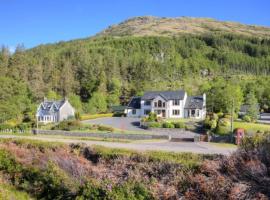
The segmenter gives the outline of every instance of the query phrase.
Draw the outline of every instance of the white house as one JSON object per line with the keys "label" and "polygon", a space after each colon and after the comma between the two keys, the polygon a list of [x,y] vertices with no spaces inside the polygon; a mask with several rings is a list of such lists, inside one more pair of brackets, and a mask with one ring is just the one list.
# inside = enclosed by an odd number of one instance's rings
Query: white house
{"label": "white house", "polygon": [[182,90],[176,91],[155,91],[147,92],[141,97],[133,97],[129,103],[125,111],[128,117],[142,117],[146,116],[151,112],[156,113],[159,117],[166,118],[187,118],[204,119],[206,115],[206,95],[204,94],[201,96],[187,96],[186,92]]}
{"label": "white house", "polygon": [[74,109],[66,98],[62,100],[57,101],[51,100],[47,100],[45,97],[44,100],[39,106],[36,113],[37,121],[39,122],[48,123],[55,122],[59,122],[69,118],[75,116],[75,109]]}

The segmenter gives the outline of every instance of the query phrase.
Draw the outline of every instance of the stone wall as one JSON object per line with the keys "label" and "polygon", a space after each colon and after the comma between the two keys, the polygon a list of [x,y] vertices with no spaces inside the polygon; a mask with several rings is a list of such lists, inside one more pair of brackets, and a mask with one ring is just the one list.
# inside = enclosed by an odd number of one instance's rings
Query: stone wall
{"label": "stone wall", "polygon": [[71,131],[52,130],[33,130],[33,134],[52,135],[73,136],[82,137],[92,137],[103,138],[120,139],[139,140],[162,139],[169,139],[169,137],[168,135],[164,135],[142,134],[131,134],[113,133],[90,133]]}

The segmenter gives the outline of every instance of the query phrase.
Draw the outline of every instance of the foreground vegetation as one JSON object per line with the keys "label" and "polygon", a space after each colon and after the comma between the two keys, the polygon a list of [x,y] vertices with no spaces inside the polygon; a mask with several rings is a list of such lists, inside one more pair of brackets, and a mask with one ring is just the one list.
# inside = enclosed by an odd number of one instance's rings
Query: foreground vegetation
{"label": "foreground vegetation", "polygon": [[[9,189],[15,188],[30,194],[33,199],[135,199],[177,199],[183,197],[187,199],[266,199],[270,197],[269,184],[270,145],[267,136],[258,135],[254,138],[246,138],[238,151],[228,157],[200,155],[185,153],[179,154],[175,153],[155,152],[137,153],[129,150],[111,149],[98,146],[92,148],[76,144],[68,146],[60,143],[49,143],[27,140],[1,139],[0,144],[0,168],[1,176],[5,177]],[[1,185],[0,190],[5,190],[6,186]],[[28,199],[26,194],[25,199]]]}

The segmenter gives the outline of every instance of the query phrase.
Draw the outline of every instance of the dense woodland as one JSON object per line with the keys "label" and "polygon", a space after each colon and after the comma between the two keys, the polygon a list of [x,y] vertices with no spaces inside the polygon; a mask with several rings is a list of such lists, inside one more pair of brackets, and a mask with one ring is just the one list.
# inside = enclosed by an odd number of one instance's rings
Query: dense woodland
{"label": "dense woodland", "polygon": [[18,46],[14,54],[10,53],[6,47],[2,47],[0,54],[0,121],[16,118],[30,118],[37,105],[44,96],[55,99],[67,96],[78,112],[95,113],[105,112],[113,105],[125,104],[132,95],[142,95],[144,90],[184,89],[191,95],[207,93],[208,110],[218,112],[230,112],[232,102],[235,101],[235,111],[239,110],[241,103],[259,103],[261,108],[267,111],[270,106],[270,39],[259,38],[228,34],[212,34],[210,35],[184,35],[172,37],[136,37],[132,36],[120,37],[94,37],[86,39],[39,46],[32,49],[24,49],[23,45]]}

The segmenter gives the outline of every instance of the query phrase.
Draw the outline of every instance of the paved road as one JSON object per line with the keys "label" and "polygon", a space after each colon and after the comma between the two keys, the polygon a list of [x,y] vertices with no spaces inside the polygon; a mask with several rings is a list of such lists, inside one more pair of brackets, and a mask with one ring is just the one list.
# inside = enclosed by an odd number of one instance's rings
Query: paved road
{"label": "paved road", "polygon": [[70,144],[71,143],[84,143],[89,146],[94,145],[99,145],[112,148],[120,148],[133,150],[140,151],[157,151],[180,152],[189,152],[205,154],[217,154],[228,155],[237,149],[233,147],[219,147],[209,143],[201,142],[193,143],[195,142],[180,142],[158,141],[139,141],[131,143],[110,142],[98,141],[83,140],[77,139],[67,139],[59,138],[51,136],[52,137],[46,136],[20,136],[4,135],[0,135],[0,138],[25,138],[53,142],[61,142]]}
{"label": "paved road", "polygon": [[119,129],[131,131],[146,131],[146,130],[139,127],[140,123],[140,118],[121,117],[120,117],[108,117],[104,118],[100,118],[96,119],[88,120],[83,121],[83,123],[93,124],[97,124],[104,125],[112,127]]}

